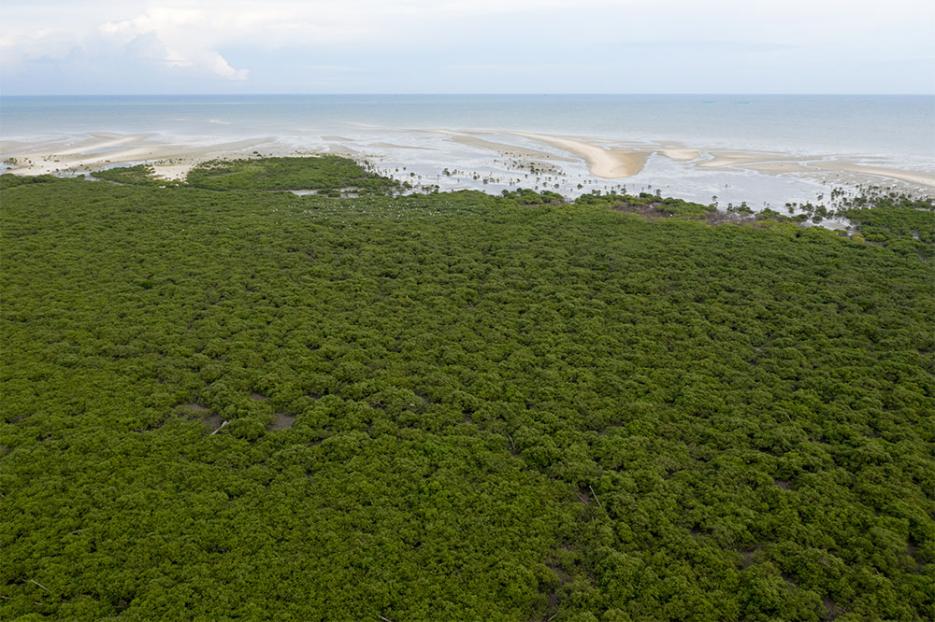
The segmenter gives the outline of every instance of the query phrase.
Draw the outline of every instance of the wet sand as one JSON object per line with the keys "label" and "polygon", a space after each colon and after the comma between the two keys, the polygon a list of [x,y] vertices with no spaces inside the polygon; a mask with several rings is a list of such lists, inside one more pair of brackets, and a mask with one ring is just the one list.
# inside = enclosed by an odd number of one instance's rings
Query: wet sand
{"label": "wet sand", "polygon": [[536,160],[569,162],[573,159],[555,154],[522,146],[488,140],[472,134],[441,131],[452,142],[475,148],[496,152],[504,156],[526,158]]}
{"label": "wet sand", "polygon": [[[664,169],[668,185],[677,193],[681,171],[688,175],[706,174],[712,178],[712,193],[718,177],[745,174],[761,175],[777,179],[794,178],[812,182],[829,180],[849,184],[894,184],[900,188],[930,195],[935,191],[935,169],[903,167],[883,160],[816,154],[801,155],[781,152],[712,148],[668,142],[626,143],[595,138],[558,135],[504,129],[463,131],[443,129],[393,130],[367,128],[363,137],[350,138],[338,135],[324,135],[309,140],[309,144],[290,144],[276,137],[264,136],[214,142],[174,142],[155,134],[126,134],[99,132],[57,139],[0,140],[0,158],[6,171],[16,174],[71,174],[88,172],[113,166],[151,163],[162,178],[182,179],[195,164],[211,159],[332,153],[387,162],[403,162],[427,175],[438,174],[443,167],[490,167],[504,172],[496,175],[524,174],[533,169],[545,174],[563,174],[563,167],[589,178],[596,184],[637,179],[650,184]],[[465,154],[452,145],[466,146],[481,153],[464,166]],[[582,177],[577,189],[590,182]]]}
{"label": "wet sand", "polygon": [[80,139],[45,142],[33,144],[10,141],[0,141],[0,157],[12,173],[33,175],[88,172],[116,165],[146,162],[153,165],[158,175],[168,178],[183,178],[196,163],[223,157],[246,157],[259,152],[281,151],[273,137],[263,137],[209,144],[186,144],[169,143],[146,134],[133,134],[125,135],[96,133]]}

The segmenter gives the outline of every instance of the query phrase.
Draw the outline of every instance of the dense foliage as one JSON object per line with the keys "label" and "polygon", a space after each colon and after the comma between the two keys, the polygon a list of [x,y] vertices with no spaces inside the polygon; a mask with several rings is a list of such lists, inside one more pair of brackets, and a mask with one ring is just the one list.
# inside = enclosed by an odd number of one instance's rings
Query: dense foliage
{"label": "dense foliage", "polygon": [[709,205],[701,205],[674,198],[663,198],[647,193],[642,193],[638,196],[596,193],[583,195],[577,199],[576,204],[581,205],[600,206],[616,210],[641,214],[651,216],[678,216],[686,218],[696,218],[713,217],[718,213],[716,207]]}
{"label": "dense foliage", "polygon": [[102,180],[124,184],[151,185],[175,185],[175,183],[168,180],[159,179],[155,175],[155,168],[151,165],[141,164],[139,165],[124,167],[114,167],[93,172],[92,177]]}
{"label": "dense foliage", "polygon": [[[627,620],[918,620],[935,618],[935,379],[935,270],[929,256],[785,222],[710,223],[710,208],[643,197],[589,197],[567,205],[550,195],[520,192],[497,198],[473,192],[345,199],[248,190],[260,178],[262,190],[298,184],[271,179],[278,164],[256,162],[264,174],[193,174],[188,181],[214,189],[2,176],[2,426],[0,430],[0,620],[533,620],[621,622]],[[326,189],[361,185],[360,170],[347,180],[329,178]],[[919,210],[921,231],[932,226],[933,213]]]}
{"label": "dense foliage", "polygon": [[325,194],[337,195],[342,192],[369,193],[385,193],[398,187],[397,182],[364,169],[350,159],[332,155],[323,155],[307,158],[275,158],[228,160],[217,160],[200,165],[192,170],[187,177],[188,185],[217,190],[315,190]]}

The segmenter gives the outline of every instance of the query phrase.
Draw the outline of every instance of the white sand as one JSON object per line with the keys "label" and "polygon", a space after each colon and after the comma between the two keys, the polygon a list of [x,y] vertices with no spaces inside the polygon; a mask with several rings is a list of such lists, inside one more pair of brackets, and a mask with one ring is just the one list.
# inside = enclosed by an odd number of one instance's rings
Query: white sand
{"label": "white sand", "polygon": [[539,134],[515,132],[515,134],[553,146],[573,154],[583,159],[587,164],[592,175],[606,179],[620,179],[632,176],[640,172],[644,167],[652,152],[646,151],[635,151],[620,149],[606,149],[594,143],[578,139]]}
{"label": "white sand", "polygon": [[689,148],[678,145],[663,144],[658,152],[659,153],[668,158],[676,161],[685,162],[697,160],[701,155],[701,151],[698,149]]}

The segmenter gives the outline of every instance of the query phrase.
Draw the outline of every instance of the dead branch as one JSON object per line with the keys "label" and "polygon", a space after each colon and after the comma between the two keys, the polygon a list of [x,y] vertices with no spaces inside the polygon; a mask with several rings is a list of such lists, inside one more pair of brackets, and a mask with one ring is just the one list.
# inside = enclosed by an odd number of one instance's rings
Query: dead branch
{"label": "dead branch", "polygon": [[46,587],[37,581],[33,579],[30,579],[27,581],[36,585],[45,591],[51,593],[51,591]]}

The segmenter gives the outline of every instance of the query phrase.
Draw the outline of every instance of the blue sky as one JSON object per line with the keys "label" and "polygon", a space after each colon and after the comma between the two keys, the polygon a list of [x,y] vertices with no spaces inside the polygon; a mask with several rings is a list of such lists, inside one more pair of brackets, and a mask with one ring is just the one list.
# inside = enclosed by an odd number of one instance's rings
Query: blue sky
{"label": "blue sky", "polygon": [[0,94],[297,93],[478,93],[559,92],[664,93],[935,93],[935,2],[915,0],[810,0],[366,0],[172,1],[6,0],[0,30]]}

